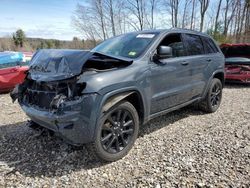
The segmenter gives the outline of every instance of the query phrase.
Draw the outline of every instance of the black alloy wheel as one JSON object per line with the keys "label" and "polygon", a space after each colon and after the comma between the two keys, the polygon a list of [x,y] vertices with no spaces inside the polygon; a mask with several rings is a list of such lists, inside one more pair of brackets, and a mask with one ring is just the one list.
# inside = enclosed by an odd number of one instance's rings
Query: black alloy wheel
{"label": "black alloy wheel", "polygon": [[204,112],[212,113],[216,111],[219,107],[221,103],[222,99],[222,88],[223,90],[222,82],[217,78],[213,78],[207,93],[206,97],[198,104],[201,110],[206,111]]}
{"label": "black alloy wheel", "polygon": [[109,115],[105,122],[102,126],[101,139],[102,146],[104,150],[110,153],[114,154],[119,152],[125,148],[131,140],[134,132],[134,122],[131,113],[125,109],[117,109]]}
{"label": "black alloy wheel", "polygon": [[94,146],[95,152],[100,159],[107,161],[115,161],[125,156],[129,151],[132,147],[138,135],[139,127],[139,119],[138,114],[134,106],[130,103],[126,101],[122,101],[114,106],[104,114],[100,120],[95,139]]}
{"label": "black alloy wheel", "polygon": [[218,106],[220,104],[222,95],[222,89],[219,83],[218,83],[214,84],[214,85],[212,89],[211,96],[210,94],[211,105],[213,108]]}

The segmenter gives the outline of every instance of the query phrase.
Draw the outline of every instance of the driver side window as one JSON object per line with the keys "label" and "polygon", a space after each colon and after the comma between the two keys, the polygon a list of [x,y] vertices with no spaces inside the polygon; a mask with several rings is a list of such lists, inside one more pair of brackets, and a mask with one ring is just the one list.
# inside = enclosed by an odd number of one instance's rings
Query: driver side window
{"label": "driver side window", "polygon": [[172,34],[168,35],[164,38],[160,44],[160,46],[168,46],[172,48],[172,51],[173,57],[179,57],[186,56],[186,52],[184,46],[184,44],[181,38],[181,34]]}

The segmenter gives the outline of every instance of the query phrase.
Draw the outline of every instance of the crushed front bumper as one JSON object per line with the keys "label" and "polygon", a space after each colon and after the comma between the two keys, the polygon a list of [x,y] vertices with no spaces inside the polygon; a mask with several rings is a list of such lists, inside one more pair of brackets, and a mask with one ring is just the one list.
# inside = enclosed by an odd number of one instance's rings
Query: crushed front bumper
{"label": "crushed front bumper", "polygon": [[40,109],[35,106],[30,106],[30,105],[19,102],[23,110],[31,120],[40,125],[57,133],[67,142],[73,145],[79,145],[93,141],[96,123],[97,105],[98,94],[88,94],[80,97],[79,99],[70,101],[64,102],[62,106],[56,110],[48,110]]}

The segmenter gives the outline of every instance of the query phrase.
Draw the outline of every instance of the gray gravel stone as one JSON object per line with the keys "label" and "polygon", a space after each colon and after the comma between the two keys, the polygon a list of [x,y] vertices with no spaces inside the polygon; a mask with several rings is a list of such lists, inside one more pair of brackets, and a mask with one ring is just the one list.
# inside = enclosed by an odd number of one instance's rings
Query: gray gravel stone
{"label": "gray gravel stone", "polygon": [[27,118],[16,103],[12,104],[10,98],[7,94],[0,96],[0,187],[144,187],[153,187],[157,188],[176,187],[250,187],[250,87],[244,86],[231,85],[225,87],[223,95],[223,101],[219,110],[212,114],[205,114],[190,107],[185,108],[157,118],[142,127],[135,145],[128,155],[119,161],[111,163],[104,163],[95,158],[84,146],[78,148],[65,144],[58,138],[49,134],[31,130],[26,124]]}

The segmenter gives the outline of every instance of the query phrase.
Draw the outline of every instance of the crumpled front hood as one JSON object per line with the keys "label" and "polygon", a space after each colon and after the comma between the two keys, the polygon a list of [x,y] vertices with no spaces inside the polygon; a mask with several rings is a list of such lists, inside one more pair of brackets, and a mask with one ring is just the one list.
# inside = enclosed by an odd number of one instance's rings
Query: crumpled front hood
{"label": "crumpled front hood", "polygon": [[133,61],[129,59],[120,57],[116,57],[96,52],[80,50],[51,49],[44,49],[36,52],[31,61],[30,64],[29,74],[32,80],[49,82],[50,81],[64,80],[73,77],[82,73],[85,64],[85,68],[93,68],[108,69],[113,67],[126,66],[130,65]]}
{"label": "crumpled front hood", "polygon": [[82,69],[82,67],[88,59],[93,53],[89,51],[79,50],[68,50],[48,49],[44,49],[42,50],[38,50],[33,57],[30,63],[30,68],[29,72],[31,77],[33,80],[42,81],[46,81],[61,80],[66,79],[72,77],[81,73]]}

